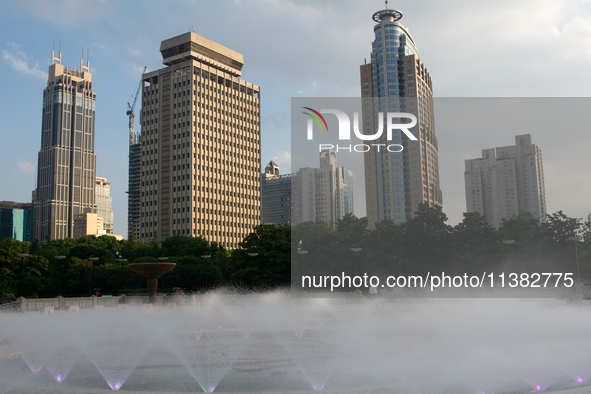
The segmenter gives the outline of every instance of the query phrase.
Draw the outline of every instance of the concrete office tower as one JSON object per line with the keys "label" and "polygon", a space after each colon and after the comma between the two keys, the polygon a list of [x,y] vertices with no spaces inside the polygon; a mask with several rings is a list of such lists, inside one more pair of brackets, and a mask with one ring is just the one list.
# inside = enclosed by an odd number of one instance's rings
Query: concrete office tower
{"label": "concrete office tower", "polygon": [[372,142],[386,144],[399,144],[403,146],[403,151],[399,153],[392,153],[385,150],[372,149],[364,156],[367,216],[370,228],[374,228],[377,222],[388,218],[399,224],[411,219],[419,203],[425,203],[431,206],[442,206],[442,195],[439,184],[438,153],[437,140],[435,136],[431,78],[420,58],[419,53],[414,41],[407,28],[398,22],[402,17],[402,12],[388,9],[373,13],[375,39],[372,44],[371,62],[360,66],[362,104],[363,134],[375,134],[379,127],[378,113],[405,112],[414,114],[417,118],[417,125],[410,130],[418,140],[413,142],[399,130],[394,130],[392,140],[388,142],[385,131],[380,139]]}
{"label": "concrete office tower", "polygon": [[292,179],[296,174],[280,175],[279,167],[274,161],[270,161],[262,175],[262,201],[261,205],[262,213],[262,224],[273,224],[278,225],[291,223],[291,195]]}
{"label": "concrete office tower", "polygon": [[348,213],[354,214],[353,177],[353,172],[344,167],[337,167],[337,153],[333,150],[325,150],[320,153],[320,168],[301,168],[292,179],[292,222],[294,226],[303,222],[320,220],[326,222],[330,227],[334,227],[337,220],[341,219]]}
{"label": "concrete office tower", "polygon": [[540,148],[533,143],[533,137],[528,134],[515,137],[516,145],[486,149],[482,150],[482,158],[465,160],[465,181],[467,212],[478,212],[485,216],[490,225],[498,229],[503,218],[510,218],[524,211],[529,212],[542,221],[546,220],[546,205],[542,155]]}
{"label": "concrete office tower", "polygon": [[113,234],[114,222],[114,217],[112,208],[111,183],[106,181],[108,179],[101,177],[96,177],[96,187],[95,191],[96,203],[96,214],[103,219],[103,229],[107,235]]}
{"label": "concrete office tower", "polygon": [[0,241],[4,238],[11,238],[20,241],[32,242],[34,239],[33,235],[34,215],[34,205],[31,203],[24,203],[8,201],[0,201]]}
{"label": "concrete office tower", "polygon": [[161,240],[173,235],[200,236],[229,248],[235,248],[261,221],[260,118],[260,88],[239,78],[243,64],[243,55],[191,32],[161,42],[160,50],[166,67],[143,75],[140,174],[141,178],[140,241],[148,241],[154,238]]}
{"label": "concrete office tower", "polygon": [[80,60],[80,69],[66,67],[61,64],[61,52],[58,59],[52,51],[52,63],[49,67],[48,83],[43,95],[43,106],[41,148],[38,155],[38,168],[35,210],[36,220],[35,236],[43,243],[47,240],[73,237],[74,215],[86,212],[95,212],[95,178],[96,156],[94,152],[95,97],[88,59],[86,67]]}

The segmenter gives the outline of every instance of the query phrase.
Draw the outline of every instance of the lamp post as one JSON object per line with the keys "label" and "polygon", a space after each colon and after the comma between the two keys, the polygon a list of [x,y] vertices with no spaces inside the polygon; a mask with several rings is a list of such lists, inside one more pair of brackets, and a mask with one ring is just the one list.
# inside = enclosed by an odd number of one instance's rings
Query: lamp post
{"label": "lamp post", "polygon": [[578,256],[577,243],[581,238],[582,237],[577,235],[568,238],[569,241],[574,241],[575,247],[576,264],[577,272],[577,280],[579,283],[580,279],[580,275],[579,266]]}
{"label": "lamp post", "polygon": [[120,258],[117,260],[121,263],[121,267],[120,284],[120,288],[119,292],[120,294],[122,293],[123,285],[123,272],[124,262],[127,262],[127,259],[121,258]]}
{"label": "lamp post", "polygon": [[95,262],[99,260],[99,258],[97,257],[89,257],[88,260],[90,260],[92,264],[92,282],[91,293],[91,295],[93,290],[94,292],[95,284]]}
{"label": "lamp post", "polygon": [[205,261],[205,278],[206,284],[205,288],[207,292],[208,286],[208,269],[207,264],[208,260],[207,259],[211,258],[211,255],[207,254],[209,255],[202,255],[201,258],[203,258]]}
{"label": "lamp post", "polygon": [[66,258],[67,257],[63,255],[59,255],[54,257],[59,261],[59,279],[58,296],[61,296],[62,294],[61,290],[62,282],[62,260]]}
{"label": "lamp post", "polygon": [[24,259],[27,257],[29,257],[29,254],[23,253],[19,254],[16,255],[21,258],[21,268],[20,272],[21,276],[20,285],[20,296],[23,297],[24,297]]}
{"label": "lamp post", "polygon": [[248,253],[248,256],[252,257],[252,288],[254,292],[255,279],[254,278],[254,261],[256,256],[258,256],[258,253],[252,252],[254,253]]}
{"label": "lamp post", "polygon": [[[515,243],[515,240],[503,240],[502,242],[506,245],[510,245]],[[509,255],[511,263],[513,263],[513,249],[510,249],[510,251]]]}
{"label": "lamp post", "polygon": [[[355,247],[353,248],[350,249],[350,250],[355,253],[357,253],[361,251],[362,249],[363,248]],[[364,269],[362,270],[366,271]],[[361,267],[363,268],[365,267]],[[364,273],[365,275],[365,272]]]}

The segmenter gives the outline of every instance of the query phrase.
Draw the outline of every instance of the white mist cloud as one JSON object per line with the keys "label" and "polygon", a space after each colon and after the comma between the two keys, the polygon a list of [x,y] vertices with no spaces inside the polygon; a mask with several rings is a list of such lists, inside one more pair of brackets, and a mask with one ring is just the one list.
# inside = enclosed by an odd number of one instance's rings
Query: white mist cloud
{"label": "white mist cloud", "polygon": [[12,69],[18,72],[38,78],[43,80],[47,80],[47,74],[39,69],[39,63],[37,62],[32,63],[27,57],[25,53],[19,50],[20,47],[21,46],[13,42],[8,42],[7,44],[11,49],[10,51],[4,50],[1,52],[3,53],[2,58],[8,62]]}
{"label": "white mist cloud", "polygon": [[35,165],[25,160],[21,159],[17,163],[18,168],[25,173],[30,175],[35,173]]}
{"label": "white mist cloud", "polygon": [[290,152],[284,151],[279,151],[281,152],[277,152],[277,153],[272,159],[275,163],[281,167],[282,165],[285,166],[290,166],[291,164],[291,156]]}

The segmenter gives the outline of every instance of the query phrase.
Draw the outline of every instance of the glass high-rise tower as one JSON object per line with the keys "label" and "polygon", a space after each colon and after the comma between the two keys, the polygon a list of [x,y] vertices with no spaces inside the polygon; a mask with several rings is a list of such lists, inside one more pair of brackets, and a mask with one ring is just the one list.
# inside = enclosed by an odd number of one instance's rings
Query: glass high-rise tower
{"label": "glass high-rise tower", "polygon": [[360,66],[363,120],[363,129],[365,134],[374,134],[379,126],[379,113],[398,112],[406,112],[414,114],[417,118],[417,125],[410,130],[418,141],[413,141],[406,137],[402,131],[394,130],[391,142],[386,139],[386,133],[375,143],[403,145],[404,150],[399,153],[393,153],[386,150],[372,150],[366,153],[364,159],[365,172],[367,216],[370,228],[374,228],[376,222],[387,219],[400,223],[411,219],[419,203],[425,203],[432,206],[442,205],[442,195],[439,184],[437,140],[435,136],[431,78],[421,59],[416,45],[408,29],[399,22],[403,14],[398,10],[386,9],[373,13],[375,39],[372,43],[371,62]]}
{"label": "glass high-rise tower", "polygon": [[52,51],[52,63],[49,67],[48,83],[43,95],[43,108],[41,148],[38,155],[38,169],[35,207],[36,221],[35,235],[41,243],[47,240],[73,237],[74,215],[95,211],[95,179],[96,157],[94,152],[95,96],[93,89],[92,76],[89,70],[89,61],[85,67],[81,59],[79,70],[61,65],[61,52],[58,59]]}

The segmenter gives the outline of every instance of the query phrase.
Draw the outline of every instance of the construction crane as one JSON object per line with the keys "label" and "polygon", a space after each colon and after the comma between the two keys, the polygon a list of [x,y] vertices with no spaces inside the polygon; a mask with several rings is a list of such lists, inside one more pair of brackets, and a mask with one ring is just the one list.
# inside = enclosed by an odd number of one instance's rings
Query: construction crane
{"label": "construction crane", "polygon": [[[128,109],[126,113],[129,117],[129,141],[130,145],[132,145],[140,142],[138,137],[134,131],[134,122],[135,116],[134,111],[137,101],[138,96],[142,85],[142,79],[141,77],[135,96],[133,100],[133,104],[127,103]],[[141,76],[146,72],[147,66],[145,66]]]}

